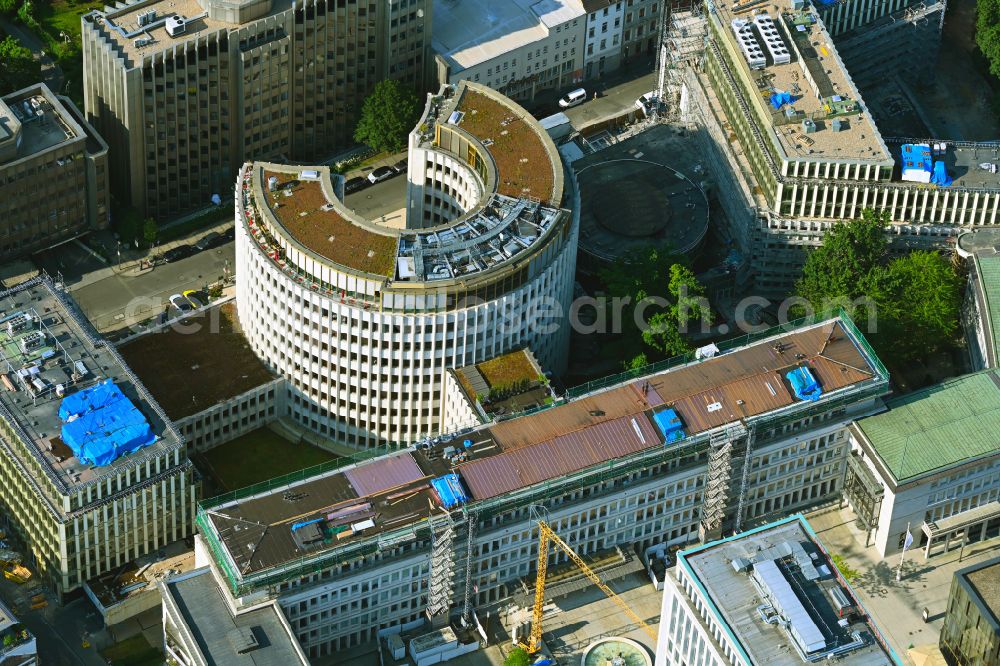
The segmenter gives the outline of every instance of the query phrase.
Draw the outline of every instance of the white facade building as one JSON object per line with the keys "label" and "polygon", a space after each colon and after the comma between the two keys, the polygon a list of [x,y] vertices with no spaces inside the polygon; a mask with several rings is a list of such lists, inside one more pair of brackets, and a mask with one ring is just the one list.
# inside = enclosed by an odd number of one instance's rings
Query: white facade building
{"label": "white facade building", "polygon": [[543,365],[559,372],[566,364],[569,327],[559,320],[568,310],[575,268],[577,225],[571,212],[559,207],[563,193],[562,167],[555,146],[533,118],[513,102],[485,87],[465,83],[432,96],[410,144],[407,230],[391,229],[357,217],[337,199],[329,171],[258,163],[244,166],[237,185],[237,301],[240,323],[252,348],[273,370],[290,380],[290,416],[307,428],[359,448],[411,442],[440,432],[442,378],[447,367],[460,367],[527,345]]}
{"label": "white facade building", "polygon": [[886,402],[886,412],[858,420],[851,428],[853,453],[847,471],[845,494],[852,508],[868,529],[878,551],[883,557],[901,551],[908,527],[914,539],[912,548],[923,547],[925,558],[974,542],[1000,535],[1000,439],[1000,371],[993,368],[953,379]]}
{"label": "white facade building", "polygon": [[709,666],[789,666],[835,659],[849,666],[898,665],[902,663],[858,600],[803,517],[796,515],[734,536],[679,552],[676,565],[666,576],[655,661],[656,666],[680,666],[690,664]]}
{"label": "white facade building", "polygon": [[[322,657],[376,639],[385,632],[449,612],[494,611],[515,599],[537,563],[537,530],[530,525],[532,506],[544,505],[550,525],[581,555],[624,553],[625,564],[638,564],[634,554],[695,542],[703,531],[731,529],[738,516],[748,525],[840,497],[849,449],[847,428],[852,420],[874,412],[887,389],[885,371],[847,320],[834,320],[790,332],[764,334],[745,347],[729,347],[717,358],[683,365],[638,379],[629,375],[539,412],[479,428],[429,446],[420,446],[247,496],[237,494],[199,513],[198,565],[209,565],[237,609],[277,599],[309,657]],[[784,368],[799,353],[817,374],[825,392],[816,402],[795,399],[769,367]],[[683,432],[665,435],[658,425],[667,408],[683,423]],[[739,499],[743,467],[748,464],[745,501]],[[453,474],[454,499],[439,485]],[[371,525],[361,520],[378,506]],[[730,484],[716,486],[722,471]],[[842,363],[858,370],[841,372]],[[753,441],[746,454],[748,430]]]}
{"label": "white facade building", "polygon": [[625,0],[583,0],[583,6],[587,14],[584,59],[584,77],[588,79],[599,77],[607,71],[617,69],[622,51]]}
{"label": "white facade building", "polygon": [[581,80],[583,75],[585,13],[578,0],[507,0],[503,2],[475,0],[456,3],[449,0],[438,0],[435,4],[432,42],[436,55],[438,81],[443,84],[467,80],[488,86],[514,99],[530,101],[539,90],[567,87]]}

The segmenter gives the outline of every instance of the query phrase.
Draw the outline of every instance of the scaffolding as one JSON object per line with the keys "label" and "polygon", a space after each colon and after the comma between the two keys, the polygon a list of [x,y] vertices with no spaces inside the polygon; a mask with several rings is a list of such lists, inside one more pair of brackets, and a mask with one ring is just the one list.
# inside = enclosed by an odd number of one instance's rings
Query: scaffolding
{"label": "scaffolding", "polygon": [[452,583],[455,565],[455,526],[450,514],[446,513],[431,518],[431,536],[430,581],[428,593],[427,615],[432,618],[448,610],[451,597]]}
{"label": "scaffolding", "polygon": [[691,122],[690,97],[687,93],[684,77],[686,71],[697,67],[703,56],[707,37],[707,22],[698,3],[687,3],[674,5],[669,13],[664,12],[660,26],[659,47],[657,54],[656,70],[658,74],[657,96],[660,102],[657,106],[656,118],[661,120],[687,123]]}

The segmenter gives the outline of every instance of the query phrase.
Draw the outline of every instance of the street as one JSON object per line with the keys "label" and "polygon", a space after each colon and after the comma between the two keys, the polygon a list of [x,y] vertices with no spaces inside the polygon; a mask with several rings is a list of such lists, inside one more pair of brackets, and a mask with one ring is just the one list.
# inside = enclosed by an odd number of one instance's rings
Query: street
{"label": "street", "polygon": [[70,285],[72,295],[96,328],[102,332],[118,329],[156,315],[161,312],[169,296],[191,289],[200,289],[221,278],[227,265],[232,271],[235,254],[234,243],[230,242],[218,248],[202,251],[192,256],[175,262],[157,265],[153,270],[134,276],[114,272],[100,280],[75,287]]}
{"label": "street", "polygon": [[634,109],[636,100],[643,94],[655,89],[657,78],[655,73],[651,72],[635,79],[630,80],[608,87],[602,91],[597,99],[593,99],[594,90],[588,89],[588,100],[580,105],[563,111],[569,118],[574,128],[578,131],[591,124],[619,115],[625,111]]}
{"label": "street", "polygon": [[345,196],[344,202],[347,207],[363,218],[392,227],[403,227],[404,217],[400,213],[406,204],[407,177],[402,174],[352,194]]}
{"label": "street", "polygon": [[[36,638],[39,663],[56,666],[102,666],[106,663],[98,653],[95,634],[101,631],[104,622],[88,599],[81,597],[61,607],[50,598],[48,607],[38,610],[30,610],[30,596],[40,590],[29,590],[30,582],[22,586],[0,577],[0,594],[19,620]],[[82,647],[85,633],[93,645],[87,649]]]}

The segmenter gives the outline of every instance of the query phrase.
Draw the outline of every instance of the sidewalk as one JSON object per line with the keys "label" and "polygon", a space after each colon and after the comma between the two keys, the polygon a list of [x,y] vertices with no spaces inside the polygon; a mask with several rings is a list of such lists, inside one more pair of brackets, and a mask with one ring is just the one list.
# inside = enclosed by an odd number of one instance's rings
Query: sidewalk
{"label": "sidewalk", "polygon": [[[114,274],[124,277],[136,277],[151,272],[154,268],[156,258],[171,249],[183,245],[193,245],[201,239],[211,233],[221,233],[233,226],[234,222],[227,220],[214,226],[193,232],[187,236],[147,249],[122,249],[120,262],[116,262],[110,266],[104,277]],[[92,274],[87,276],[89,283],[101,278],[91,280]],[[175,224],[185,221],[183,219],[170,224]],[[78,288],[82,283],[73,286]]]}

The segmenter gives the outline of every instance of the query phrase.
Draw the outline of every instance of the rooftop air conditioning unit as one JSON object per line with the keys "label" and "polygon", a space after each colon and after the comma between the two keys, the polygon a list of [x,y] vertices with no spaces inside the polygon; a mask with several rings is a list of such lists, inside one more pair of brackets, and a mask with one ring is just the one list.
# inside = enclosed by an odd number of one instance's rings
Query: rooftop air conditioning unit
{"label": "rooftop air conditioning unit", "polygon": [[166,29],[168,34],[173,37],[183,34],[186,30],[186,21],[184,17],[180,16],[171,16],[166,21]]}

